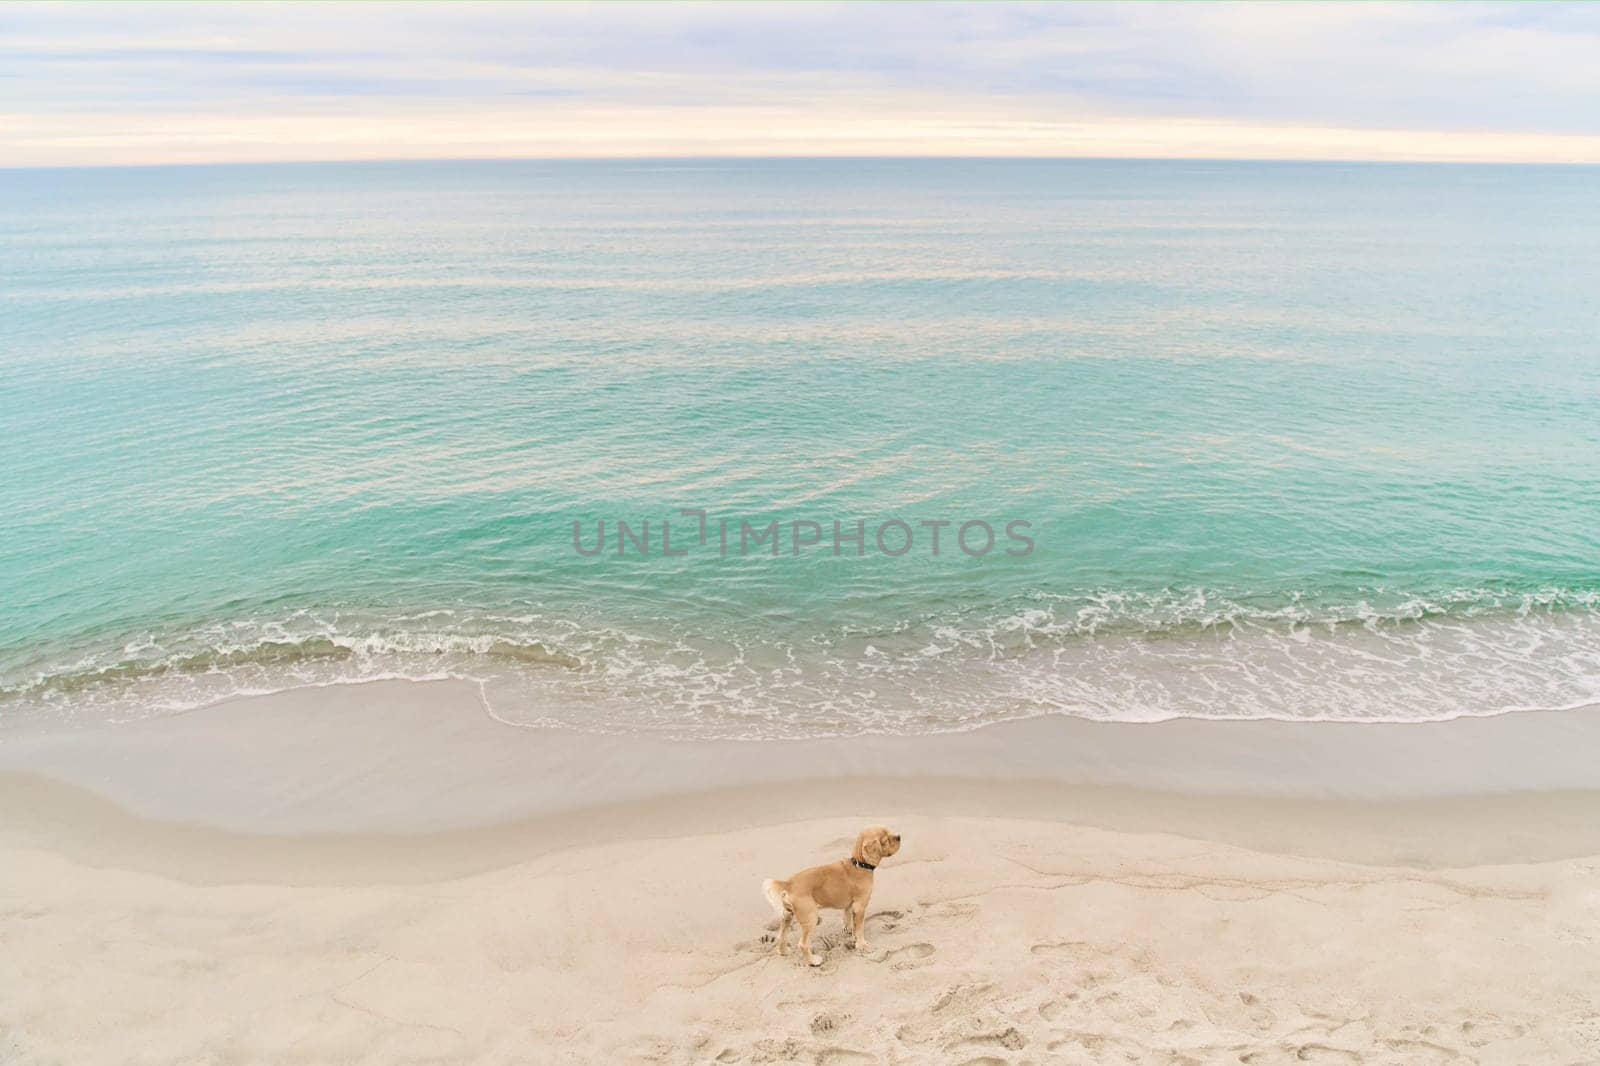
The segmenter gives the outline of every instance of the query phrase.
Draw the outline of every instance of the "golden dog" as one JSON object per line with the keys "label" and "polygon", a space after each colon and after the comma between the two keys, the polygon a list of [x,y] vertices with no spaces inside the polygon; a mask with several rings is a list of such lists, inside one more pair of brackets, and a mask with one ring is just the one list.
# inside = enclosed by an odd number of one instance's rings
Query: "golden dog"
{"label": "golden dog", "polygon": [[841,909],[853,930],[855,949],[858,953],[868,950],[863,926],[873,887],[874,871],[881,862],[899,850],[901,837],[882,826],[869,826],[859,834],[850,858],[804,870],[786,881],[770,879],[763,882],[763,893],[779,916],[780,922],[774,954],[787,955],[787,939],[791,921],[800,924],[800,952],[811,966],[819,966],[823,959],[811,951],[811,940],[822,908]]}

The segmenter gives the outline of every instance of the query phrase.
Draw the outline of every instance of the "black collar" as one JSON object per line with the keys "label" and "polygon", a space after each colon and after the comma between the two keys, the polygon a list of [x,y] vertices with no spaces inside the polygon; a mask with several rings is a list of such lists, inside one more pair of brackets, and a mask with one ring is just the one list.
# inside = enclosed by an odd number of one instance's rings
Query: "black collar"
{"label": "black collar", "polygon": [[870,872],[876,869],[875,865],[869,864],[852,857],[849,861],[853,866]]}

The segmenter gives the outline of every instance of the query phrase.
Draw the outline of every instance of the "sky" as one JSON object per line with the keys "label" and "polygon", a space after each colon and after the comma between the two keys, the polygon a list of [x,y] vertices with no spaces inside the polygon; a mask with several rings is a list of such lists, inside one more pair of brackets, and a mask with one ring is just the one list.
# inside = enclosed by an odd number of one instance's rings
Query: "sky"
{"label": "sky", "polygon": [[1600,162],[1600,6],[1580,3],[804,4],[12,4],[0,5],[0,166],[58,166],[350,159],[713,156],[1073,156],[1559,162]]}

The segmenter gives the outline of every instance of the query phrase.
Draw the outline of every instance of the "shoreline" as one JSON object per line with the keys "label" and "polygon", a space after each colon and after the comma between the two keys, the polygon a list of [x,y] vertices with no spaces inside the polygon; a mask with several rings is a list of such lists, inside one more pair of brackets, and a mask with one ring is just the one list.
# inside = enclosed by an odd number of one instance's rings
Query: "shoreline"
{"label": "shoreline", "polygon": [[1147,723],[1106,722],[1060,716],[1007,721],[964,732],[781,740],[667,740],[641,735],[600,735],[509,725],[485,713],[475,689],[467,682],[386,680],[231,699],[184,714],[0,740],[0,774],[28,774],[87,790],[141,818],[260,834],[365,832],[420,833],[491,826],[607,806],[720,790],[757,789],[804,781],[875,781],[887,791],[909,779],[1030,783],[1040,789],[1119,789],[1217,797],[1384,802],[1531,793],[1600,791],[1600,706],[1410,723],[1181,719]]}
{"label": "shoreline", "polygon": [[[964,733],[794,741],[664,741],[641,737],[590,736],[506,725],[484,714],[466,683],[385,681],[235,699],[183,715],[0,742],[0,832],[15,842],[50,848],[87,862],[163,873],[192,881],[271,880],[290,870],[303,880],[412,880],[477,873],[599,839],[652,839],[780,824],[802,817],[868,817],[872,811],[1033,820],[1118,832],[1156,832],[1276,854],[1424,868],[1557,860],[1600,853],[1600,766],[1587,756],[1600,745],[1600,708],[1399,725],[1185,720],[1140,724],[1052,718],[1003,723]],[[206,861],[189,861],[202,843]]]}

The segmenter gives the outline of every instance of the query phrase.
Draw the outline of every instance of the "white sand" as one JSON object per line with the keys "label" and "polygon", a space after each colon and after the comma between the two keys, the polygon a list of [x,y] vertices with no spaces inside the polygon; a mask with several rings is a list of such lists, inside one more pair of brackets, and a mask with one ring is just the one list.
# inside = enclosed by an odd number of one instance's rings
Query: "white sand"
{"label": "white sand", "polygon": [[[274,761],[282,750],[250,746],[255,775],[183,778],[171,769],[228,762],[212,741],[238,738],[195,717],[165,731],[166,773],[129,763],[127,745],[85,735],[52,748],[13,746],[50,777],[0,773],[0,1063],[565,1063],[569,1062],[1250,1063],[1298,1062],[1595,1064],[1600,1051],[1600,791],[1367,800],[1187,795],[1070,782],[848,777],[675,794],[580,811],[543,801],[544,815],[409,835],[358,825],[398,817],[392,775],[411,764],[393,751],[336,788]],[[844,854],[859,825],[880,819],[905,834],[905,848],[879,872],[866,957],[849,953],[838,914],[825,916],[820,969],[767,955],[761,879]],[[351,824],[320,834],[280,827],[349,795]],[[431,753],[456,768],[465,795],[482,776],[467,741]],[[128,813],[178,801],[186,789],[194,799],[185,825]],[[420,786],[434,818],[449,792],[443,777]],[[263,809],[259,790],[277,777],[283,802]],[[511,802],[500,779],[490,816]],[[256,816],[259,833],[231,823]]]}
{"label": "white sand", "polygon": [[351,876],[345,885],[193,884],[150,873],[94,868],[42,849],[7,845],[0,937],[0,1056],[8,1063],[818,1062],[1589,1063],[1600,1061],[1600,884],[1593,859],[1455,870],[1419,870],[1284,857],[1164,835],[1119,833],[1049,822],[923,816],[873,810],[906,834],[905,850],[879,872],[867,957],[849,953],[837,915],[824,921],[826,963],[816,971],[766,953],[759,877],[842,854],[860,818],[804,821],[737,832],[575,847],[469,877],[397,884]]}

